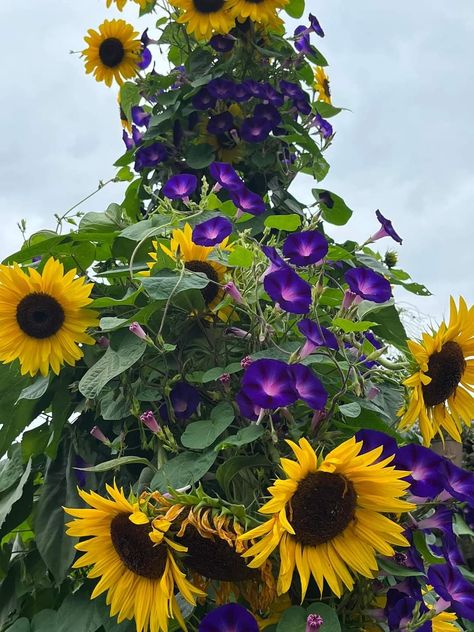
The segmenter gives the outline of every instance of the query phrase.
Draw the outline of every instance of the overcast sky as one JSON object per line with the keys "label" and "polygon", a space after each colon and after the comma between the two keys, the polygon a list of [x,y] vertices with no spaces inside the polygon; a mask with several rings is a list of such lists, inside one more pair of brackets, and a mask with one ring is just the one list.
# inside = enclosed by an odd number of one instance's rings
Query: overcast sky
{"label": "overcast sky", "polygon": [[[398,297],[438,320],[446,313],[450,292],[474,302],[473,274],[474,262],[473,233],[474,189],[473,168],[474,126],[472,122],[474,107],[474,8],[471,0],[357,0],[311,0],[311,10],[318,15],[327,35],[323,40],[314,41],[329,60],[334,105],[350,108],[334,120],[337,136],[327,156],[332,168],[324,186],[340,194],[356,212],[349,226],[336,232],[338,236],[362,241],[378,228],[373,211],[378,208],[390,219],[405,242],[399,250],[401,266],[430,288],[435,296],[416,300],[405,292]],[[105,18],[120,17],[119,12],[105,9],[105,0],[1,0],[0,26],[3,54],[0,70],[0,109],[2,125],[0,148],[0,215],[3,231],[0,247],[0,258],[19,248],[21,240],[15,223],[26,217],[29,232],[54,225],[53,213],[61,213],[96,188],[98,181],[114,176],[113,162],[123,151],[115,92],[85,75],[82,60],[68,52],[84,48],[83,37],[89,27],[96,28]],[[81,208],[102,212],[110,202],[121,202],[120,186],[111,184]],[[134,3],[122,15],[142,29],[150,24],[150,19],[137,20]],[[304,199],[309,183],[301,182],[294,193]],[[378,243],[383,251],[396,245],[386,239]]]}

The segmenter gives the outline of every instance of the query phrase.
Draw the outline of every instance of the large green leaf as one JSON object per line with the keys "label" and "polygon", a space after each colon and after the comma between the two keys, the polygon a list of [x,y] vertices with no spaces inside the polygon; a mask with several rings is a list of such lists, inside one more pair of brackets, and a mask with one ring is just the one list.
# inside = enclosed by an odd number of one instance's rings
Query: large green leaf
{"label": "large green leaf", "polygon": [[3,493],[0,497],[0,527],[1,527],[11,510],[14,504],[21,498],[24,486],[25,486],[31,471],[31,461],[29,461],[20,479],[16,485]]}
{"label": "large green leaf", "polygon": [[112,346],[108,347],[106,353],[100,358],[98,362],[91,367],[82,378],[79,384],[79,390],[86,397],[90,399],[94,399],[108,382],[128,369],[132,366],[141,358],[145,351],[146,347],[146,343],[131,332],[120,332],[121,336],[119,344],[114,349]]}
{"label": "large green leaf", "polygon": [[217,457],[217,453],[212,450],[199,454],[192,452],[186,452],[180,454],[166,463],[164,465],[154,477],[151,483],[151,489],[157,489],[162,492],[166,491],[168,487],[181,488],[193,484],[201,479],[213,465]]}
{"label": "large green leaf", "polygon": [[208,285],[209,280],[204,274],[187,272],[181,277],[179,273],[174,271],[165,269],[159,271],[156,275],[142,279],[142,283],[146,291],[151,298],[155,300],[166,300],[172,295],[191,289],[203,289]]}
{"label": "large green leaf", "polygon": [[248,468],[255,469],[263,467],[271,467],[272,464],[266,457],[258,455],[253,456],[236,456],[226,460],[224,463],[217,468],[216,477],[221,487],[228,496],[229,492],[229,486],[233,479],[241,472]]}
{"label": "large green leaf", "polygon": [[29,620],[24,617],[23,617],[19,619],[13,624],[13,625],[7,628],[5,632],[31,632],[31,628]]}
{"label": "large green leaf", "polygon": [[370,317],[377,325],[373,328],[375,333],[380,336],[386,341],[404,351],[407,351],[407,339],[408,337],[397,310],[394,306],[389,306],[385,308],[371,313]]}
{"label": "large green leaf", "polygon": [[[342,198],[335,194],[324,189],[312,189],[312,192],[316,200],[319,202],[323,218],[328,222],[337,225],[345,225],[352,216],[353,212],[346,204]],[[327,195],[329,195],[331,201],[332,201],[330,205],[325,204],[328,200]],[[320,197],[321,193],[325,197]]]}
{"label": "large green leaf", "polygon": [[22,462],[21,452],[18,445],[12,447],[8,460],[7,459],[0,461],[0,494],[4,492],[14,485],[23,475],[24,469]]}
{"label": "large green leaf", "polygon": [[293,18],[298,19],[302,17],[304,10],[305,4],[305,0],[289,0],[284,9],[289,16]]}
{"label": "large green leaf", "polygon": [[211,412],[211,419],[195,422],[188,424],[185,431],[181,437],[181,442],[184,447],[195,449],[203,449],[210,446],[217,438],[223,432],[227,429],[234,419],[234,411],[232,405],[227,402],[222,402]]}

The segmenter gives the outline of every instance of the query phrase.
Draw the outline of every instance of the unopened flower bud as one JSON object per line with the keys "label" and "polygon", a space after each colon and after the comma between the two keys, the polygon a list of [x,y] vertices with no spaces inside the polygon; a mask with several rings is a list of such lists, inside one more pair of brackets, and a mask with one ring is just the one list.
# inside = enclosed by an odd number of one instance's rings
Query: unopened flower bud
{"label": "unopened flower bud", "polygon": [[161,428],[158,423],[152,411],[150,410],[143,413],[140,417],[140,419],[144,425],[145,425],[155,434],[161,431]]}
{"label": "unopened flower bud", "polygon": [[103,348],[106,348],[110,346],[110,342],[108,338],[105,336],[100,336],[97,340],[97,345],[98,345]]}
{"label": "unopened flower bud", "polygon": [[110,445],[110,441],[104,434],[98,426],[94,426],[90,432],[91,435],[96,439],[100,441],[105,445]]}
{"label": "unopened flower bud", "polygon": [[224,286],[224,290],[231,296],[236,303],[243,303],[242,295],[236,286],[232,281],[230,281]]}
{"label": "unopened flower bud", "polygon": [[129,330],[140,339],[144,340],[148,337],[146,333],[138,322],[135,321],[129,326]]}
{"label": "unopened flower bud", "polygon": [[249,332],[246,331],[240,328],[234,327],[227,327],[224,332],[225,335],[229,335],[234,336],[240,338],[244,338],[250,335]]}
{"label": "unopened flower bud", "polygon": [[389,269],[395,267],[398,261],[398,254],[394,251],[389,251],[391,250],[387,251],[385,255],[384,262],[387,266]]}
{"label": "unopened flower bud", "polygon": [[306,628],[305,632],[316,632],[320,629],[324,622],[323,618],[317,614],[308,614]]}
{"label": "unopened flower bud", "polygon": [[242,368],[246,369],[247,368],[253,363],[252,358],[249,356],[245,356],[241,361],[240,363]]}
{"label": "unopened flower bud", "polygon": [[230,383],[231,379],[231,377],[229,373],[224,373],[217,379],[224,385],[226,385]]}

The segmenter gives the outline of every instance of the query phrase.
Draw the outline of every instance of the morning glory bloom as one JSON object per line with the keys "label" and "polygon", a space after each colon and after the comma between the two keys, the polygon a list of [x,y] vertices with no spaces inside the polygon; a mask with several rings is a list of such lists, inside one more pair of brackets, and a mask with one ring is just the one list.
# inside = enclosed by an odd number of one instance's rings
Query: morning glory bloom
{"label": "morning glory bloom", "polygon": [[281,107],[284,102],[284,96],[279,92],[268,82],[261,83],[261,93],[260,98],[266,103],[268,103],[276,107]]}
{"label": "morning glory bloom", "polygon": [[144,425],[145,425],[155,434],[161,431],[161,429],[152,411],[148,410],[143,413],[140,417],[140,419]]}
{"label": "morning glory bloom", "polygon": [[326,255],[328,251],[328,243],[325,237],[319,232],[315,230],[305,231],[292,233],[286,238],[282,248],[283,255],[293,264],[299,266],[304,266],[314,264],[322,260]]}
{"label": "morning glory bloom", "polygon": [[140,60],[138,64],[138,67],[143,70],[147,68],[149,68],[148,67],[152,61],[152,55],[150,50],[146,47],[142,47]]}
{"label": "morning glory bloom", "polygon": [[200,402],[200,395],[196,388],[184,382],[176,382],[173,387],[170,394],[170,399],[173,409],[175,417],[180,420],[186,419],[195,413]]}
{"label": "morning glory bloom", "polygon": [[251,364],[246,370],[241,381],[241,393],[250,400],[253,404],[266,409],[272,409],[293,404],[298,398],[298,394],[295,388],[295,383],[291,367],[287,364],[279,360],[269,359],[258,359]]}
{"label": "morning glory bloom", "polygon": [[295,383],[295,387],[299,397],[302,400],[312,409],[320,411],[326,406],[328,395],[323,385],[310,368],[301,364],[292,364],[290,367]]}
{"label": "morning glory bloom", "polygon": [[424,518],[417,523],[418,528],[425,530],[437,529],[441,531],[445,534],[453,534],[453,511],[443,506],[439,506],[431,516]]}
{"label": "morning glory bloom", "polygon": [[193,228],[192,235],[192,241],[197,245],[209,247],[219,244],[232,233],[233,227],[232,223],[226,217],[215,217],[198,224]]}
{"label": "morning glory bloom", "polygon": [[262,251],[267,257],[271,261],[268,267],[262,275],[259,281],[263,281],[266,276],[283,268],[287,268],[288,267],[286,263],[278,253],[275,247],[267,246],[262,246]]}
{"label": "morning glory bloom", "polygon": [[241,304],[244,302],[241,294],[239,290],[233,281],[229,281],[231,282],[226,283],[223,288],[228,295],[237,303]]}
{"label": "morning glory bloom", "polygon": [[216,51],[222,53],[230,52],[233,48],[235,44],[235,38],[231,36],[227,35],[216,34],[210,38],[209,45]]}
{"label": "morning glory bloom", "polygon": [[301,88],[301,86],[295,83],[286,81],[282,79],[279,84],[281,90],[284,95],[292,99],[305,100],[308,96],[306,92]]}
{"label": "morning glory bloom", "polygon": [[146,147],[142,147],[135,153],[135,163],[134,167],[137,172],[145,168],[155,167],[156,166],[167,159],[168,155],[166,147],[161,142],[156,142]]}
{"label": "morning glory bloom", "polygon": [[449,496],[454,498],[461,502],[467,502],[470,506],[474,506],[474,474],[455,465],[447,459],[443,459],[442,468],[444,475],[444,485],[445,491]]}
{"label": "morning glory bloom", "polygon": [[271,104],[264,104],[260,103],[255,106],[254,111],[254,116],[258,118],[264,118],[272,125],[272,129],[280,124],[282,119],[280,113],[276,107]]}
{"label": "morning glory bloom", "polygon": [[379,273],[367,268],[353,268],[346,272],[344,277],[349,286],[350,290],[355,294],[363,299],[378,303],[383,303],[387,301],[391,298],[391,287],[389,281]]}
{"label": "morning glory bloom", "polygon": [[251,97],[249,92],[245,83],[238,83],[240,84],[235,84],[233,88],[233,92],[232,96],[235,101],[239,103],[248,101]]}
{"label": "morning glory bloom", "polygon": [[263,98],[264,90],[263,84],[252,79],[248,79],[243,82],[248,92],[252,97],[259,98]]}
{"label": "morning glory bloom", "polygon": [[163,195],[172,200],[181,199],[185,201],[189,200],[189,196],[193,194],[196,190],[198,182],[196,176],[192,174],[180,174],[171,177],[163,187],[162,191]]}
{"label": "morning glory bloom", "polygon": [[316,34],[321,37],[324,37],[324,32],[318,20],[314,15],[310,13],[309,16],[310,25],[311,32],[317,33]]}
{"label": "morning glory bloom", "polygon": [[196,110],[203,110],[211,109],[215,107],[217,101],[216,97],[212,95],[208,89],[204,87],[199,90],[192,98],[192,104]]}
{"label": "morning glory bloom", "polygon": [[316,348],[325,347],[336,350],[339,348],[338,342],[336,336],[326,328],[321,326],[317,323],[309,319],[304,319],[297,323],[297,326],[300,332],[307,340],[299,352],[299,358],[302,359],[311,354]]}
{"label": "morning glory bloom", "polygon": [[428,580],[440,598],[435,606],[436,611],[440,612],[449,607],[456,613],[458,617],[464,618],[470,621],[474,621],[474,585],[465,578],[458,569],[447,564],[431,566],[428,571]]}
{"label": "morning glory bloom", "polygon": [[207,88],[210,94],[217,99],[226,100],[232,97],[234,86],[234,82],[226,79],[220,78],[211,80],[207,85]]}
{"label": "morning glory bloom", "polygon": [[397,454],[398,450],[397,443],[394,438],[382,432],[368,429],[362,429],[357,431],[355,435],[356,441],[362,441],[363,443],[360,453],[363,454],[373,450],[382,446],[382,451],[380,456],[377,461],[383,460]]}
{"label": "morning glory bloom", "polygon": [[371,236],[370,241],[375,241],[384,237],[388,236],[390,237],[400,244],[402,244],[402,239],[397,233],[393,227],[392,222],[383,216],[379,210],[376,210],[376,216],[381,224],[381,228],[375,234]]}
{"label": "morning glory bloom", "polygon": [[400,469],[411,471],[411,474],[406,478],[410,483],[410,492],[415,496],[421,498],[435,498],[444,488],[445,482],[441,470],[443,459],[431,450],[422,446],[414,444],[410,444],[399,448],[396,457],[396,466]]}
{"label": "morning glory bloom", "polygon": [[242,416],[252,421],[258,421],[260,415],[263,409],[259,406],[254,403],[244,392],[240,391],[236,396],[236,401],[239,407],[240,412]]}
{"label": "morning glory bloom", "polygon": [[235,127],[234,122],[233,115],[227,111],[213,116],[212,115],[207,125],[207,131],[212,134],[219,135],[228,132]]}
{"label": "morning glory bloom", "polygon": [[134,148],[135,147],[135,143],[132,137],[129,137],[126,131],[127,130],[123,130],[122,137],[122,139],[124,143],[127,150],[127,151]]}
{"label": "morning glory bloom", "polygon": [[244,186],[244,187],[238,190],[233,190],[229,191],[230,198],[238,210],[237,217],[245,212],[254,215],[259,215],[265,212],[266,209],[264,200],[257,194],[251,191]]}
{"label": "morning glory bloom", "polygon": [[145,110],[140,106],[133,106],[131,109],[131,114],[133,122],[139,127],[148,127],[151,118],[151,114]]}
{"label": "morning glory bloom", "polygon": [[260,116],[259,117],[253,116],[255,117],[249,117],[244,120],[240,129],[240,135],[243,140],[250,143],[259,143],[265,140],[269,135],[273,127],[272,123],[265,118]]}
{"label": "morning glory bloom", "polygon": [[216,180],[219,187],[231,191],[237,191],[244,188],[245,184],[241,178],[240,178],[231,164],[219,162],[213,162],[209,167],[210,175]]}
{"label": "morning glory bloom", "polygon": [[304,280],[293,270],[289,266],[285,266],[277,271],[267,274],[264,279],[264,289],[273,301],[279,305],[281,309],[290,313],[297,314],[307,314],[312,303],[311,285]]}
{"label": "morning glory bloom", "polygon": [[199,625],[198,632],[259,632],[259,627],[255,617],[242,606],[236,603],[233,603],[221,606],[206,615]]}
{"label": "morning glory bloom", "polygon": [[321,135],[326,139],[332,136],[334,132],[332,125],[318,113],[317,113],[314,118],[312,122],[312,126],[317,127]]}
{"label": "morning glory bloom", "polygon": [[334,200],[333,200],[329,191],[320,191],[318,194],[318,198],[320,203],[324,204],[327,208],[332,209],[334,206]]}
{"label": "morning glory bloom", "polygon": [[313,54],[313,49],[310,42],[310,38],[308,30],[305,26],[301,25],[296,28],[294,32],[294,39],[295,37],[294,45],[296,50],[301,53],[306,54]]}

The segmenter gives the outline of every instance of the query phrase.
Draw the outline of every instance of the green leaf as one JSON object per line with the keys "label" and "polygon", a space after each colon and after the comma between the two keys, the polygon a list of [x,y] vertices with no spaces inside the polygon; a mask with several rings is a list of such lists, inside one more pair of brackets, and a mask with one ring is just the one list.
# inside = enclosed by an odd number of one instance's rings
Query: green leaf
{"label": "green leaf", "polygon": [[374,333],[403,351],[407,351],[407,339],[408,337],[397,310],[394,306],[389,306],[377,311],[371,313],[371,319],[375,322]]}
{"label": "green leaf", "polygon": [[145,342],[129,331],[126,331],[122,333],[121,341],[117,348],[109,346],[103,356],[85,374],[79,382],[79,390],[83,395],[89,399],[94,399],[108,382],[128,369],[136,363],[143,355],[147,346]]}
{"label": "green leaf", "polygon": [[272,467],[271,463],[266,457],[258,455],[253,456],[236,456],[226,460],[226,461],[217,468],[216,477],[219,484],[226,494],[229,495],[229,487],[231,482],[235,476],[247,468],[251,468],[253,470],[264,467]]}
{"label": "green leaf", "polygon": [[[317,189],[312,189],[313,196],[319,203],[323,217],[326,221],[335,225],[345,225],[352,216],[353,212],[346,204],[343,199],[334,193],[326,190],[326,189]],[[320,200],[319,193],[329,193],[333,203],[331,208],[327,206]]]}
{"label": "green leaf", "polygon": [[141,98],[139,86],[134,82],[125,82],[120,89],[119,97],[120,105],[128,120],[131,121],[131,108],[134,106],[139,104]]}
{"label": "green leaf", "polygon": [[114,204],[109,206],[109,207],[105,213],[90,212],[85,214],[81,219],[79,226],[79,231],[86,231],[92,233],[105,233],[122,229],[121,212],[121,208]]}
{"label": "green leaf", "polygon": [[162,232],[164,225],[169,224],[169,219],[166,217],[162,217],[154,216],[153,218],[146,220],[142,220],[129,226],[120,232],[120,236],[135,241],[141,241],[142,239],[154,236]]}
{"label": "green leaf", "polygon": [[229,265],[245,268],[251,267],[253,263],[253,255],[252,251],[238,244],[233,250],[229,256],[228,261]]}
{"label": "green leaf", "polygon": [[22,476],[24,471],[21,455],[21,452],[18,446],[13,446],[11,454],[9,458],[0,461],[0,494],[4,492],[14,485]]}
{"label": "green leaf", "polygon": [[231,404],[227,402],[221,402],[211,411],[211,420],[203,420],[188,424],[185,431],[181,437],[181,442],[184,447],[195,449],[203,449],[210,446],[217,438],[223,432],[228,428],[234,419],[234,410]]}
{"label": "green leaf", "polygon": [[389,560],[385,558],[378,558],[378,564],[381,569],[390,575],[397,577],[424,576],[424,573],[408,568],[400,566]]}
{"label": "green leaf", "polygon": [[352,254],[340,246],[336,245],[329,245],[327,257],[328,260],[336,261],[339,260],[352,260]]}
{"label": "green leaf", "polygon": [[169,461],[160,469],[151,482],[151,489],[157,489],[162,492],[166,491],[168,487],[177,488],[181,488],[193,484],[198,481],[207,473],[214,463],[218,454],[214,451],[209,451],[199,454],[192,452],[188,452],[182,453]]}
{"label": "green leaf", "polygon": [[306,611],[302,607],[296,606],[292,606],[284,612],[276,628],[277,632],[305,632],[307,619]]}
{"label": "green leaf", "polygon": [[427,565],[438,564],[443,564],[447,561],[442,557],[435,556],[429,549],[426,542],[425,535],[421,530],[417,530],[413,532],[413,542],[417,550],[420,554]]}
{"label": "green leaf", "polygon": [[119,170],[116,175],[116,179],[120,181],[127,181],[129,182],[133,180],[135,176],[134,175],[129,166],[124,166],[119,169]]}
{"label": "green leaf", "polygon": [[21,399],[34,400],[40,398],[46,391],[48,387],[49,383],[50,376],[49,375],[45,377],[41,376],[37,377],[31,385],[23,389],[15,403],[16,405]]}
{"label": "green leaf", "polygon": [[238,447],[251,443],[261,437],[265,431],[261,425],[253,424],[242,429],[235,435],[226,438],[215,447],[214,450],[219,451],[233,446]]}
{"label": "green leaf", "polygon": [[290,232],[295,231],[300,227],[301,223],[301,217],[296,214],[290,214],[286,215],[272,215],[267,217],[264,221],[265,226],[276,229]]}
{"label": "green leaf", "polygon": [[15,503],[21,498],[24,486],[25,486],[31,471],[31,461],[29,461],[18,483],[8,491],[4,492],[0,497],[0,527],[1,527]]}
{"label": "green leaf", "polygon": [[454,513],[454,522],[453,527],[454,531],[457,536],[467,535],[472,537],[474,536],[474,532],[466,523],[459,513]]}
{"label": "green leaf", "polygon": [[326,103],[322,101],[315,102],[315,108],[318,113],[324,118],[330,118],[338,114],[342,111],[342,108],[338,108],[330,104]]}
{"label": "green leaf", "polygon": [[339,411],[345,416],[351,418],[356,418],[360,415],[361,411],[361,406],[356,402],[353,402],[345,404],[339,406]]}
{"label": "green leaf", "polygon": [[369,321],[361,321],[355,322],[348,319],[340,318],[335,318],[333,321],[333,326],[342,329],[345,333],[358,332],[363,332],[369,330],[377,323]]}
{"label": "green leaf", "polygon": [[[107,615],[104,607],[99,607],[95,602],[91,602],[90,595],[87,589],[82,588],[73,594],[69,594],[62,603],[57,613],[57,622],[54,628],[54,632],[96,632],[101,626]],[[45,627],[44,632],[48,632]],[[50,626],[49,630],[53,629]]]}
{"label": "green leaf", "polygon": [[285,12],[291,17],[297,19],[301,18],[304,12],[305,4],[305,0],[290,0],[284,8]]}
{"label": "green leaf", "polygon": [[7,628],[5,632],[31,632],[31,629],[29,620],[24,617],[17,619],[17,620],[13,625]]}
{"label": "green leaf", "polygon": [[131,464],[142,464],[156,471],[156,469],[147,459],[143,457],[131,456],[127,456],[123,457],[120,457],[101,463],[97,465],[83,468],[76,468],[82,471],[93,472],[104,472],[109,471],[114,469],[118,469],[123,466]]}
{"label": "green leaf", "polygon": [[215,160],[214,150],[212,146],[206,143],[202,143],[195,145],[191,145],[188,150],[185,157],[188,166],[193,169],[202,169],[209,166]]}
{"label": "green leaf", "polygon": [[202,273],[191,273],[187,272],[182,276],[177,272],[170,270],[160,270],[157,274],[151,277],[144,277],[141,281],[143,286],[150,297],[155,300],[166,300],[172,295],[191,289],[203,289],[208,285],[209,279]]}
{"label": "green leaf", "polygon": [[341,626],[338,619],[336,611],[328,605],[320,602],[318,602],[310,605],[306,610],[306,615],[313,614],[319,614],[323,620],[323,625],[319,628],[320,632],[341,632]]}

